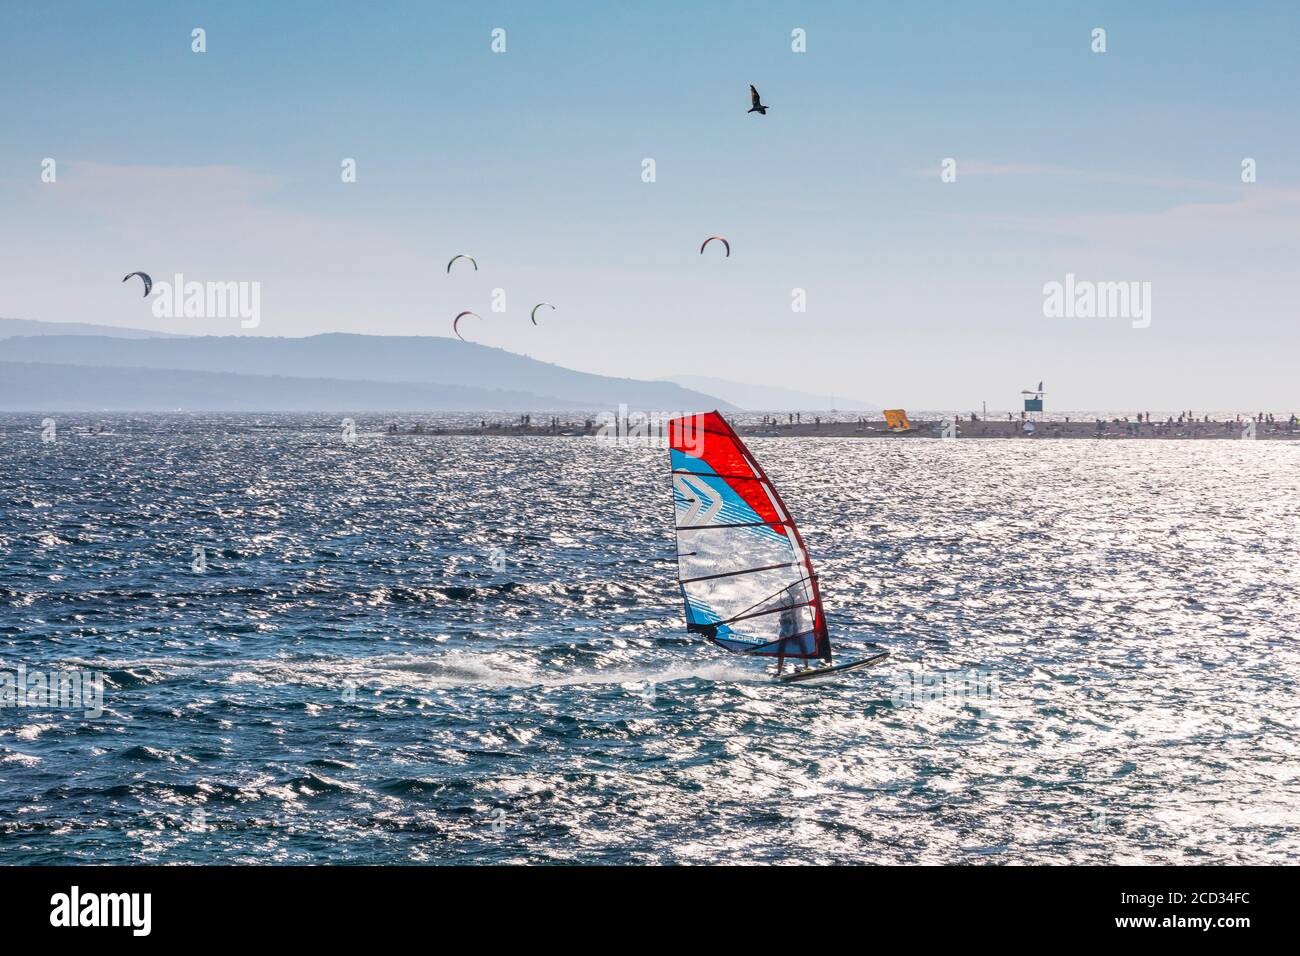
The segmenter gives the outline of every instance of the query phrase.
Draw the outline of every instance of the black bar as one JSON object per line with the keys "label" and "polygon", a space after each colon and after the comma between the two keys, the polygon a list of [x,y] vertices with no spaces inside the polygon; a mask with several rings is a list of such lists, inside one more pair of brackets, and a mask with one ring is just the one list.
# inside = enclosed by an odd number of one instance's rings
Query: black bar
{"label": "black bar", "polygon": [[[570,927],[554,921],[556,901],[583,900],[583,933],[611,943],[627,932],[627,900],[662,897],[705,898],[719,878],[713,867],[642,867],[633,856],[623,867],[586,867],[583,842],[574,840],[573,867],[519,867],[0,867],[0,914],[12,952],[33,952],[19,944],[35,937],[73,945],[111,943],[201,946],[231,943],[263,950],[271,943],[338,945],[442,934],[451,946],[456,926],[489,933],[493,941],[524,939],[536,944],[572,940]],[[898,866],[893,855],[864,854],[861,867],[816,868],[817,850],[811,845],[802,866],[730,867],[724,879],[740,899],[775,894],[856,901],[876,939],[918,934],[928,950],[938,943],[1019,943],[1045,949],[1097,940],[1150,947],[1199,941],[1232,953],[1291,936],[1294,871],[1286,868],[1204,867],[1130,867]],[[149,936],[134,935],[143,926],[55,926],[59,896],[70,897],[74,885],[80,899],[103,893],[149,894]],[[747,934],[807,933],[803,920],[772,927],[755,920],[693,929],[706,946],[713,937],[735,946]],[[991,861],[963,856],[958,848],[916,847],[917,855],[974,863]],[[639,858],[661,861],[667,848],[648,835]],[[701,819],[694,839],[727,833],[725,823]],[[767,863],[760,847],[747,847],[731,858],[737,863]],[[1179,926],[1178,920],[1245,920],[1250,925]],[[828,910],[825,920],[852,920],[853,908]]]}

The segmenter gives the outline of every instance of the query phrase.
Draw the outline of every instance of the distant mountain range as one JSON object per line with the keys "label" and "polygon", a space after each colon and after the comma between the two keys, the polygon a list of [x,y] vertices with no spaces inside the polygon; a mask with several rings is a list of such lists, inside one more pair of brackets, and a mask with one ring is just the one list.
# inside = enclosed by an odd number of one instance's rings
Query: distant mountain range
{"label": "distant mountain range", "polygon": [[801,410],[827,410],[833,408],[846,411],[880,412],[882,407],[847,397],[828,394],[819,395],[771,385],[757,385],[704,376],[678,375],[664,379],[691,389],[715,395],[740,408],[762,411]]}
{"label": "distant mountain range", "polygon": [[329,334],[295,338],[248,336],[174,336],[99,326],[58,324],[0,319],[0,410],[149,410],[228,411],[251,410],[536,411],[574,409],[596,411],[626,404],[630,409],[650,411],[734,409],[727,401],[671,383],[609,377],[576,371],[498,349],[446,338]]}
{"label": "distant mountain range", "polygon": [[531,393],[426,383],[386,382],[202,372],[184,370],[78,366],[42,363],[0,362],[0,410],[79,411],[239,411],[362,412],[481,411],[508,412],[590,410],[590,405],[537,396]]}
{"label": "distant mountain range", "polygon": [[174,333],[82,323],[51,322],[0,317],[0,338],[15,336],[59,335],[96,335],[109,337],[135,339],[140,338],[173,338],[186,337]]}

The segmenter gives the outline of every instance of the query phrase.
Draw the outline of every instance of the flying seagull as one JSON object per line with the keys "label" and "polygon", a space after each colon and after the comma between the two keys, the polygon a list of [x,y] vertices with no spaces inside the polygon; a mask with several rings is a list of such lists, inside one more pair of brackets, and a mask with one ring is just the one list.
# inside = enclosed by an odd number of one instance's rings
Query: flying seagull
{"label": "flying seagull", "polygon": [[764,116],[767,111],[767,107],[760,102],[760,96],[756,88],[751,83],[750,87],[752,106],[748,112],[757,112]]}

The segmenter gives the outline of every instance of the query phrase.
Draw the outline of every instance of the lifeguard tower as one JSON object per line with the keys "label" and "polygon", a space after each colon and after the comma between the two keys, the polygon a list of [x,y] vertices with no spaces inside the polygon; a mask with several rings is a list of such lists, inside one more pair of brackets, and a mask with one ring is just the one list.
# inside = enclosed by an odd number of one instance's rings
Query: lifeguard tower
{"label": "lifeguard tower", "polygon": [[1024,411],[1026,415],[1026,420],[1036,421],[1041,423],[1043,419],[1045,393],[1041,380],[1036,389],[1026,389],[1021,391],[1024,401]]}

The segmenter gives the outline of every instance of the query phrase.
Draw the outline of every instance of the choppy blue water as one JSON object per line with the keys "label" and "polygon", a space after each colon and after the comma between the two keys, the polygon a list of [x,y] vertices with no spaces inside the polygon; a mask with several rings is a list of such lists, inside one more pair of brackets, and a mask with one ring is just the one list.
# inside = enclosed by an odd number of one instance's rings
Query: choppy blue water
{"label": "choppy blue water", "polygon": [[677,595],[665,452],[580,439],[378,437],[364,420],[356,443],[343,443],[332,419],[183,418],[98,418],[113,434],[86,436],[87,419],[61,418],[55,443],[41,443],[35,417],[0,418],[0,669],[103,671],[105,712],[0,707],[0,863],[849,862],[1300,862],[1300,653],[1300,443],[754,439],[753,447],[796,514],[820,572],[833,636],[843,658],[875,640],[893,651],[887,666],[822,686],[772,686],[757,663],[735,659],[684,634]]}

